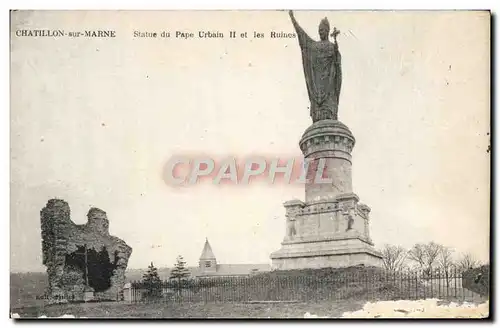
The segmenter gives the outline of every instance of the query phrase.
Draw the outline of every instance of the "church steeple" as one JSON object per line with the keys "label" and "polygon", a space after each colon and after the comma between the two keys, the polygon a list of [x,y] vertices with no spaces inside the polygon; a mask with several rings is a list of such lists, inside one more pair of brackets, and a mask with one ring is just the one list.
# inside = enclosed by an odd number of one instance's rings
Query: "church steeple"
{"label": "church steeple", "polygon": [[205,244],[201,255],[200,257],[200,261],[203,260],[215,260],[215,256],[209,243],[208,238],[206,238]]}
{"label": "church steeple", "polygon": [[204,273],[212,273],[217,271],[217,264],[216,259],[209,242],[207,237],[199,260],[199,267],[201,272]]}

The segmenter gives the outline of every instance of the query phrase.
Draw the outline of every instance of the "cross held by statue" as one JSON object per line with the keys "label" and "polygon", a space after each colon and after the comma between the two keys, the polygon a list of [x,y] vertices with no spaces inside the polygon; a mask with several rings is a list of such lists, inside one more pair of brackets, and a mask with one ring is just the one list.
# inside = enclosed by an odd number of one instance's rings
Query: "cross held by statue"
{"label": "cross held by statue", "polygon": [[339,30],[335,27],[334,27],[332,32],[331,35],[336,41],[336,37],[338,36],[339,33],[340,35],[340,30]]}

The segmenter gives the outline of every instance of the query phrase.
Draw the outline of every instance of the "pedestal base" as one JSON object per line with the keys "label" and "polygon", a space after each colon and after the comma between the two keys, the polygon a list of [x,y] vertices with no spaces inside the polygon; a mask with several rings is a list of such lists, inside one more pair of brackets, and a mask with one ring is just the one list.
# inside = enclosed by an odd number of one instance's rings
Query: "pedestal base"
{"label": "pedestal base", "polygon": [[286,230],[281,249],[271,254],[273,269],[283,270],[331,267],[335,268],[362,265],[379,267],[383,265],[382,255],[374,249],[369,233],[370,209],[367,205],[359,203],[359,198],[352,190],[352,158],[351,153],[356,139],[347,126],[339,121],[326,119],[315,122],[305,131],[299,143],[300,148],[308,162],[305,190],[305,202],[296,199],[283,203],[286,210]]}
{"label": "pedestal base", "polygon": [[383,267],[382,255],[369,244],[359,238],[353,239],[333,240],[319,241],[301,242],[283,243],[281,249],[271,254],[272,264],[272,268],[276,270],[287,270],[311,268],[315,269],[329,267],[337,268],[354,266],[358,265]]}

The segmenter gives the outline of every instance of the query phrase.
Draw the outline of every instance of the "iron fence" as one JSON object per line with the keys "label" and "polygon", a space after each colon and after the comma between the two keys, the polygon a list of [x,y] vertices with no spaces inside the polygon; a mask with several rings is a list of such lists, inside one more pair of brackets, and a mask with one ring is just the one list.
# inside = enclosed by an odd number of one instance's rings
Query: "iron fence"
{"label": "iron fence", "polygon": [[482,296],[464,287],[464,283],[462,273],[457,271],[409,272],[381,272],[366,270],[362,270],[355,272],[346,272],[334,274],[291,275],[285,271],[275,271],[252,276],[234,277],[215,277],[194,279],[176,280],[167,280],[157,284],[149,284],[141,282],[132,282],[129,289],[124,292],[124,299],[131,302],[304,302],[328,300],[360,299],[373,300],[422,299],[432,298],[445,299],[480,300]]}

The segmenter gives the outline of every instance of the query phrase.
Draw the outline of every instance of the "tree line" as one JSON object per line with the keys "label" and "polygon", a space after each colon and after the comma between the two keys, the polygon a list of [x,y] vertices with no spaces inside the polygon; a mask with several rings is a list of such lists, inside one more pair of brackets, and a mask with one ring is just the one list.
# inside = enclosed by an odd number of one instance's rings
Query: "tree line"
{"label": "tree line", "polygon": [[433,242],[427,243],[417,243],[408,250],[401,246],[386,244],[382,249],[383,261],[385,269],[392,272],[401,272],[409,270],[419,270],[426,275],[431,275],[437,271],[446,276],[454,272],[462,273],[470,269],[477,268],[483,264],[475,257],[470,253],[457,254],[452,248]]}

